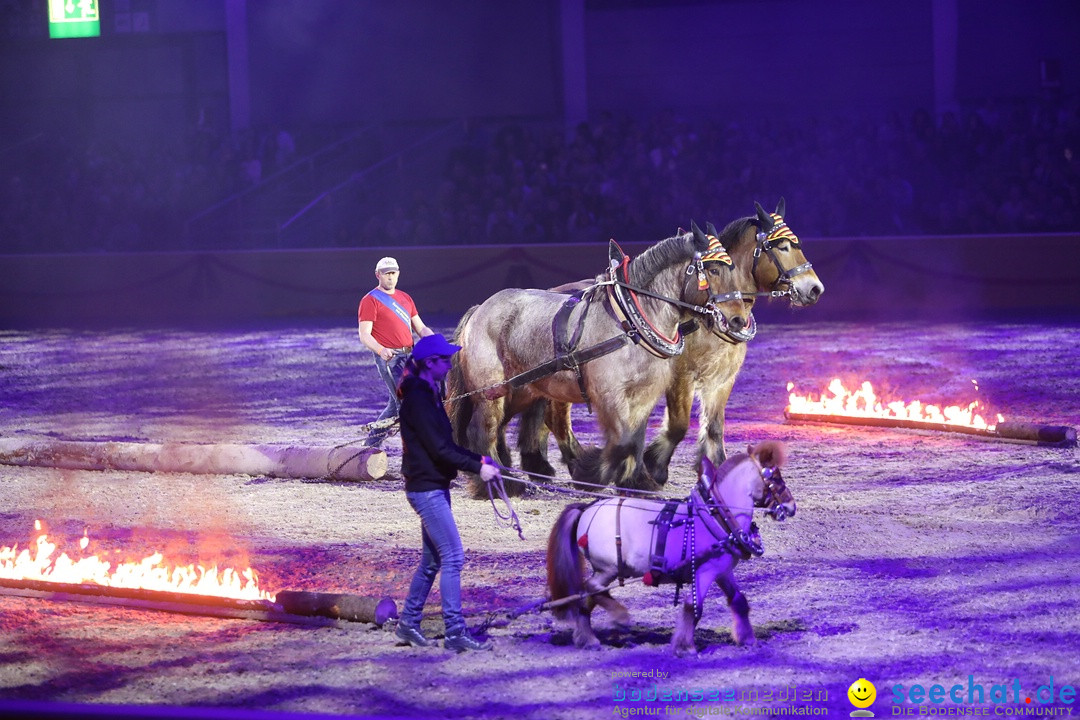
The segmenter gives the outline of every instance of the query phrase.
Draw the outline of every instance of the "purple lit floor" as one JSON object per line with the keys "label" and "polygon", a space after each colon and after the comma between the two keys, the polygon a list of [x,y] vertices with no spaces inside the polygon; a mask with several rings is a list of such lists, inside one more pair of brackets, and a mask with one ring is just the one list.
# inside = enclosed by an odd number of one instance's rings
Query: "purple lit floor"
{"label": "purple lit floor", "polygon": [[[172,707],[428,718],[604,718],[635,709],[685,717],[692,703],[619,701],[615,690],[733,689],[760,697],[739,707],[826,707],[833,718],[848,716],[847,687],[862,676],[877,685],[876,716],[890,715],[894,687],[982,684],[988,697],[993,685],[1021,685],[1020,705],[1053,677],[1057,687],[1080,684],[1075,648],[1080,647],[1080,466],[1076,450],[983,441],[959,435],[783,423],[787,381],[816,393],[834,377],[872,380],[881,393],[934,402],[980,400],[1011,419],[1080,426],[1080,327],[1033,324],[931,325],[810,323],[792,315],[792,324],[769,324],[754,340],[728,409],[728,448],[773,437],[787,442],[792,456],[785,475],[799,502],[798,516],[782,524],[761,521],[767,554],[737,569],[760,643],[749,649],[733,646],[728,613],[719,592],[710,595],[698,634],[699,657],[676,660],[667,650],[674,614],[671,589],[616,588],[635,618],[629,631],[617,631],[601,610],[594,617],[605,647],[600,653],[575,650],[567,630],[545,615],[527,615],[491,631],[495,652],[464,655],[395,647],[391,633],[365,625],[319,629],[0,596],[0,712],[12,701],[147,706],[148,715]],[[210,441],[333,445],[359,439],[356,428],[379,414],[384,394],[352,328],[309,326],[202,332],[178,330],[1,332],[0,337],[0,435],[81,440]],[[159,546],[247,559],[268,588],[337,591],[403,598],[418,553],[419,529],[399,487],[400,444],[388,442],[391,477],[369,484],[0,466],[0,547],[28,543],[35,518],[49,522],[54,540],[76,541],[86,531],[95,547],[123,547],[134,554]],[[467,552],[464,598],[474,624],[488,611],[508,611],[543,597],[545,537],[566,499],[546,495],[515,500],[527,540],[496,526],[489,504],[469,501],[457,490],[455,506]],[[692,480],[690,441],[677,454],[669,494],[684,496]],[[597,441],[596,426],[583,408],[576,408],[575,426],[584,441]],[[830,698],[819,702],[777,702],[792,686]],[[627,672],[668,672],[664,680],[621,677]],[[436,616],[424,628],[437,636],[442,626]],[[733,705],[696,703],[704,713]]]}

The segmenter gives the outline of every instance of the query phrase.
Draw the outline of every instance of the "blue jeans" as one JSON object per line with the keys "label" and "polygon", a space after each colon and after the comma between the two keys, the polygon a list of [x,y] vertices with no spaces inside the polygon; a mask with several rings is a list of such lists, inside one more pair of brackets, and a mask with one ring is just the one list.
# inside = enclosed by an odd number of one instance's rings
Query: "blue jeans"
{"label": "blue jeans", "polygon": [[420,563],[412,579],[401,617],[402,621],[415,627],[419,626],[423,609],[436,575],[441,572],[439,589],[441,594],[443,619],[447,636],[457,635],[465,630],[465,622],[461,608],[461,596],[460,577],[464,559],[464,553],[458,530],[451,509],[449,490],[435,490],[422,492],[406,492],[407,500],[420,517],[422,526],[423,552]]}
{"label": "blue jeans", "polygon": [[[381,378],[389,389],[389,398],[386,406],[376,421],[397,417],[399,412],[399,402],[397,396],[397,386],[403,372],[406,360],[410,356],[406,353],[394,354],[390,361],[385,361],[379,356],[375,354],[375,364]],[[364,444],[370,447],[379,447],[389,432],[388,428],[371,430]]]}

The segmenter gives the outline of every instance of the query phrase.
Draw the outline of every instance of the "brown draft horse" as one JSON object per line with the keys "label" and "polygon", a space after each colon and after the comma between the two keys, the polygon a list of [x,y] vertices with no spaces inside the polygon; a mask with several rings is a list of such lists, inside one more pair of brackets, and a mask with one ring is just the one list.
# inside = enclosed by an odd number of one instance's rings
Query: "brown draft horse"
{"label": "brown draft horse", "polygon": [[[629,611],[606,590],[616,579],[644,578],[647,585],[687,584],[672,638],[672,648],[677,655],[697,652],[693,634],[703,611],[704,600],[714,582],[724,591],[733,617],[735,642],[741,645],[755,642],[754,632],[749,620],[749,605],[734,580],[734,569],[740,561],[764,552],[753,519],[754,508],[766,508],[766,514],[779,521],[796,513],[796,505],[779,472],[787,454],[781,442],[769,441],[748,448],[747,454],[737,454],[717,468],[705,457],[699,482],[690,496],[681,502],[630,498],[605,498],[589,504],[577,503],[565,507],[549,535],[547,555],[547,583],[551,601],[569,600],[552,608],[557,618],[574,624],[573,639],[578,648],[598,648],[600,643],[591,627],[590,616],[596,604],[604,607],[621,627],[629,624]],[[586,579],[586,562],[593,570]]]}
{"label": "brown draft horse", "polygon": [[[639,431],[662,393],[671,385],[674,365],[669,359],[682,352],[683,342],[678,327],[691,318],[721,314],[724,323],[741,330],[751,321],[741,293],[754,287],[748,270],[705,268],[700,258],[709,248],[709,238],[694,224],[693,230],[661,241],[630,261],[613,241],[610,247],[611,272],[596,279],[580,301],[575,301],[565,322],[582,352],[614,341],[618,349],[599,356],[571,357],[561,365],[551,366],[564,352],[552,331],[558,312],[571,301],[566,294],[534,289],[501,290],[465,315],[454,336],[464,349],[458,353],[447,383],[450,411],[458,443],[486,455],[499,456],[509,465],[508,457],[499,453],[498,441],[507,419],[542,399],[566,404],[590,402],[606,439],[597,470],[601,482],[625,488],[654,490],[658,488],[643,470],[644,435]],[[469,494],[486,498],[484,487],[472,479]],[[507,492],[520,493],[522,484],[508,480]]]}
{"label": "brown draft horse", "polygon": [[[726,456],[724,445],[725,409],[737,376],[745,360],[747,347],[735,334],[718,332],[706,324],[706,330],[686,334],[685,352],[676,358],[672,381],[665,393],[666,401],[665,419],[660,433],[647,447],[644,460],[648,474],[659,484],[666,483],[670,460],[678,444],[688,433],[695,392],[700,400],[698,446],[698,458],[708,457],[715,463],[722,463]],[[767,213],[755,202],[756,215],[737,219],[728,224],[718,236],[738,268],[749,269],[758,292],[787,296],[794,307],[806,307],[816,303],[824,291],[824,286],[803,253],[802,243],[785,223],[786,202],[781,198],[774,213]],[[553,476],[554,470],[546,460],[547,426],[555,436],[564,461],[572,467],[583,451],[571,429],[569,404],[550,403],[525,409],[520,420],[518,441],[524,471]],[[709,235],[717,235],[710,223]],[[586,469],[574,474],[588,476]]]}

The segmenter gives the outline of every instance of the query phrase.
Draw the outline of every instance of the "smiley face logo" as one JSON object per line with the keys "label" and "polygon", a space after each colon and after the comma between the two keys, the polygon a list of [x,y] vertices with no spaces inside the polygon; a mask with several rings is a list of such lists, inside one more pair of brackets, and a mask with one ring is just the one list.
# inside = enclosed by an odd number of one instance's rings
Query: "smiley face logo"
{"label": "smiley face logo", "polygon": [[864,709],[870,706],[876,700],[876,688],[872,683],[864,678],[860,678],[851,685],[848,690],[848,697],[853,706],[857,708]]}

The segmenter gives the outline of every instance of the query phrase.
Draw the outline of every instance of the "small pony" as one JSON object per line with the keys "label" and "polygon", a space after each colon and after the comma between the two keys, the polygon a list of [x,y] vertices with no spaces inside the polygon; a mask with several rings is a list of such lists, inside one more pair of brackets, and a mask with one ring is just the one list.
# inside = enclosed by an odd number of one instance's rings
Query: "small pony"
{"label": "small pony", "polygon": [[[615,580],[642,577],[648,586],[673,583],[679,588],[688,583],[687,596],[678,613],[671,649],[678,655],[697,653],[693,635],[702,614],[704,599],[714,581],[724,590],[734,619],[735,643],[742,645],[755,642],[747,601],[736,585],[733,572],[739,561],[764,553],[753,515],[754,508],[764,508],[768,516],[780,521],[796,514],[796,503],[779,472],[787,457],[784,444],[768,440],[732,457],[718,467],[704,457],[701,477],[688,499],[668,501],[613,497],[567,506],[554,524],[547,543],[547,583],[551,601],[568,600],[552,609],[557,618],[574,623],[573,641],[580,648],[598,648],[600,644],[590,625],[590,615],[596,604],[604,607],[621,627],[629,624],[629,611],[605,589]],[[584,577],[586,559],[594,571],[589,578]]]}

